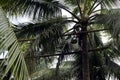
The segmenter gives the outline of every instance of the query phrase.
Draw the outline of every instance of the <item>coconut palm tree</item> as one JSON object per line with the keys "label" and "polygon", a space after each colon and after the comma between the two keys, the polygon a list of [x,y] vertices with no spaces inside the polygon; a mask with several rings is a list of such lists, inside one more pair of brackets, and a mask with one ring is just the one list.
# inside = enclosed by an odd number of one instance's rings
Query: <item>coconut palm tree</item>
{"label": "coconut palm tree", "polygon": [[[83,51],[81,54],[83,54],[82,63],[83,80],[88,80],[90,79],[89,74],[89,63],[88,54],[87,39],[87,30],[85,29],[91,29],[89,28],[97,23],[101,23],[103,20],[103,18],[100,19],[101,16],[103,15],[105,17],[104,14],[107,14],[105,13],[101,13],[101,10],[107,12],[105,11],[110,12],[106,10],[108,9],[104,7],[108,6],[106,7],[111,7],[115,1],[109,1],[105,0],[107,1],[101,0],[103,1],[96,1],[98,0],[94,1],[93,0],[89,1],[80,1],[78,0],[74,1],[70,0],[66,0],[66,2],[71,2],[72,4],[74,3],[75,8],[74,12],[78,14],[75,14],[70,11],[69,10],[58,5],[58,7],[62,7],[60,8],[64,9],[70,13],[73,17],[73,19],[77,19],[72,21],[75,22],[76,25],[79,25],[74,27],[76,28],[75,29],[76,33],[75,31],[76,34],[80,32],[83,34],[79,34],[78,44],[79,44]],[[106,23],[107,20],[108,21],[112,19],[109,14],[109,18],[108,16],[106,16],[107,18],[105,18],[106,20],[104,21],[106,22],[101,24],[103,25],[104,23],[106,25],[110,25],[111,21]],[[97,9],[99,5],[103,7],[104,8],[100,8],[100,10],[96,10],[96,7]],[[105,28],[102,26],[101,26],[101,28]],[[113,13],[109,13],[112,14],[113,16]],[[91,30],[90,32],[92,32]],[[93,32],[95,32],[94,30]],[[114,32],[114,29],[113,30]]]}
{"label": "coconut palm tree", "polygon": [[[90,66],[89,63],[88,51],[89,51],[87,40],[88,39],[87,36],[89,32],[86,32],[92,27],[94,30],[95,28],[95,24],[98,23],[101,16],[100,15],[104,15],[104,14],[107,15],[109,13],[109,14],[110,14],[112,15],[116,13],[112,13],[112,10],[110,10],[110,12],[108,11],[105,10],[107,10],[105,7],[107,6],[108,7],[113,5],[111,4],[115,2],[111,1],[107,1],[107,0],[96,1],[98,0],[94,1],[89,1],[83,0],[85,1],[79,0],[81,1],[77,0],[76,1],[76,2],[71,0],[67,0],[65,1],[72,2],[72,4],[74,4],[76,8],[75,8],[74,12],[76,13],[77,17],[76,19],[76,15],[74,18],[79,21],[78,24],[80,24],[76,27],[81,30],[78,31],[81,32],[85,32],[81,34],[79,34],[78,39],[78,43],[80,47],[81,47],[83,52],[81,53],[82,57],[82,79],[85,80],[90,80],[89,67]],[[101,24],[104,25],[105,25],[110,26],[109,28],[107,27],[108,29],[112,29],[110,28],[111,27],[113,28],[112,30],[114,31],[114,28],[112,27],[112,26],[115,26],[111,23],[117,23],[115,22],[116,21],[112,22],[113,20],[114,19],[110,17],[110,15],[109,15],[109,17],[108,16],[106,17],[104,16],[104,20],[105,19],[103,23]],[[98,10],[95,9],[99,7],[97,6],[101,6],[105,8],[103,9],[104,8],[101,8]],[[89,47],[92,48],[92,47],[94,48],[98,46],[93,47],[95,46],[93,46]],[[102,22],[101,20],[103,20],[103,17],[102,17],[100,21]],[[106,11],[102,13],[101,12],[101,11]],[[96,43],[90,42],[91,43],[95,44]],[[99,19],[98,18],[97,14],[98,16],[99,14]],[[106,29],[106,27],[107,26],[103,27]],[[104,13],[107,12],[108,13],[106,14],[107,13]],[[77,4],[77,8],[76,6]],[[110,23],[109,21],[110,19]],[[102,26],[101,27],[102,29]]]}

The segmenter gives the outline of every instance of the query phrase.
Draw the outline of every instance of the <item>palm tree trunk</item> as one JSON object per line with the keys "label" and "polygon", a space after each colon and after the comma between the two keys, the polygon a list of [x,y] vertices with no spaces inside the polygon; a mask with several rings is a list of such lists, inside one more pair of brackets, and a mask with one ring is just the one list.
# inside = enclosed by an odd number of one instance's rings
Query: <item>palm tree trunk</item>
{"label": "palm tree trunk", "polygon": [[[88,52],[87,39],[87,33],[82,33],[82,35],[80,34],[79,38],[82,38],[81,41],[81,45],[79,44],[81,47],[83,52],[82,53],[82,70],[83,76],[83,80],[90,80],[90,76],[89,67],[89,63]],[[87,31],[87,27],[85,26],[84,26],[81,31]],[[79,39],[79,40],[80,40],[81,39]]]}

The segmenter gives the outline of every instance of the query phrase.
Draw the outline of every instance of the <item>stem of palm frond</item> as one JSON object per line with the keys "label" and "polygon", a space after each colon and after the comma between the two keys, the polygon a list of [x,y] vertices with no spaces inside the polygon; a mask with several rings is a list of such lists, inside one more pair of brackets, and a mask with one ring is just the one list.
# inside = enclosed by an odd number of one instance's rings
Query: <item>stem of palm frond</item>
{"label": "stem of palm frond", "polygon": [[97,1],[98,0],[95,0],[88,13],[88,15],[91,14],[91,11],[95,5]]}
{"label": "stem of palm frond", "polygon": [[[92,8],[90,10],[88,13],[90,15],[104,0],[102,0],[95,6],[95,4],[97,3],[97,0],[96,1]],[[95,7],[94,6],[95,6]]]}
{"label": "stem of palm frond", "polygon": [[[49,54],[36,56],[32,56],[33,58],[40,57],[47,57],[58,56],[63,55],[63,54],[59,53],[61,54]],[[109,48],[107,45],[106,47],[98,48],[88,50],[88,52],[92,52],[104,50]],[[64,55],[68,55],[77,54],[81,53],[83,51],[76,51],[78,52],[73,52],[63,53],[65,54]],[[28,58],[32,58],[30,57],[25,57]]]}
{"label": "stem of palm frond", "polygon": [[87,2],[89,0],[85,0],[83,10],[83,14],[87,14],[84,12],[86,12]]}
{"label": "stem of palm frond", "polygon": [[68,22],[79,23],[77,21],[73,20],[67,20],[63,22]]}
{"label": "stem of palm frond", "polygon": [[80,2],[77,0],[76,1],[78,6],[78,10],[79,8],[81,19],[83,15],[82,16],[82,11],[80,6]]}
{"label": "stem of palm frond", "polygon": [[72,33],[62,35],[65,36],[76,35],[84,33],[88,33],[95,32],[104,31],[109,30],[111,29],[98,29],[100,30],[96,30],[86,31],[82,31],[76,34],[77,33]]}
{"label": "stem of palm frond", "polygon": [[[73,33],[65,34],[66,32],[62,35],[60,36],[64,36],[77,35],[83,33],[87,33],[96,32],[109,30],[111,29],[98,29],[100,30],[96,30],[86,31],[82,31],[76,34],[77,33]],[[32,39],[20,39],[17,41],[21,42],[26,41],[32,41],[36,39],[34,38]],[[69,31],[68,29],[68,32],[73,29],[72,27]]]}
{"label": "stem of palm frond", "polygon": [[79,21],[82,21],[78,18],[80,17],[78,17],[73,13],[67,9],[65,8],[61,8],[63,9],[69,13],[75,18]]}
{"label": "stem of palm frond", "polygon": [[74,29],[75,28],[70,28],[70,29],[64,32],[63,34],[65,34]]}

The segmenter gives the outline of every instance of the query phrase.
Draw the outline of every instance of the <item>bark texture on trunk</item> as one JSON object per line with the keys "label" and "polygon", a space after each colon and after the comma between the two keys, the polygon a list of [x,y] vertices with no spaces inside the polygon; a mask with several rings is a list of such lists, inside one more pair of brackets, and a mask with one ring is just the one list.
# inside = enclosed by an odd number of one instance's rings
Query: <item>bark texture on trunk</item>
{"label": "bark texture on trunk", "polygon": [[[90,76],[89,67],[89,62],[88,51],[87,38],[87,33],[82,33],[82,37],[81,35],[82,38],[81,43],[80,47],[81,46],[83,52],[82,53],[82,70],[83,76],[83,80],[90,80]],[[85,26],[83,26],[82,31],[87,31],[87,27]],[[80,39],[80,36],[79,37]]]}

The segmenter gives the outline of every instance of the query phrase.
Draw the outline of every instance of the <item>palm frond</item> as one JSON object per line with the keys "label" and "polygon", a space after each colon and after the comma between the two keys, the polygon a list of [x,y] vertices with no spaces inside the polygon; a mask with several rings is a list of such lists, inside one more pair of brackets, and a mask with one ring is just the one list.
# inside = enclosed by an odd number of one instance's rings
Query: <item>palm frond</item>
{"label": "palm frond", "polygon": [[[64,23],[66,23],[63,21],[67,19],[52,19],[44,22],[33,24],[31,24],[27,26],[25,26],[17,32],[16,30],[16,33],[19,39],[25,38],[28,39],[29,45],[30,43],[28,50],[27,49],[25,53],[27,62],[29,58],[30,59],[35,63],[33,63],[34,67],[34,68],[32,66],[33,71],[34,69],[37,65],[39,65],[39,60],[42,59],[38,56],[46,54],[52,54],[56,53],[57,47],[60,43],[61,45],[62,40],[62,36],[63,30],[65,27]],[[51,61],[49,60],[53,58],[52,57],[50,58],[44,58],[49,61]],[[32,41],[29,39],[33,38],[33,40]],[[38,63],[36,63],[37,61]]]}
{"label": "palm frond", "polygon": [[61,9],[60,8],[55,6],[56,5],[63,5],[61,4],[57,1],[52,1],[54,0],[48,1],[44,0],[42,1],[38,1],[40,2],[35,1],[27,2],[25,5],[25,10],[24,11],[25,13],[30,15],[33,14],[33,18],[36,18],[40,20],[41,19],[52,17],[59,16],[61,16]]}
{"label": "palm frond", "polygon": [[[112,7],[117,5],[118,0],[103,0],[102,4],[101,2],[102,6],[112,8]],[[102,0],[100,0],[100,1],[101,1]]]}
{"label": "palm frond", "polygon": [[[8,3],[4,6],[3,7],[4,10],[7,11],[10,16],[12,15],[16,16],[14,15],[27,15],[28,17],[28,14],[31,18],[41,20],[45,18],[48,18],[57,16],[61,16],[62,12],[61,14],[61,9],[58,7],[54,5],[63,5],[61,4],[57,1],[51,0],[52,1],[43,0],[41,1],[37,0],[39,1],[29,0],[16,0],[18,1],[10,0],[6,0],[6,3]],[[3,2],[2,0],[1,3]]]}
{"label": "palm frond", "polygon": [[48,36],[49,33],[47,34],[47,32],[47,31],[46,31],[44,30],[48,30],[48,33],[49,31],[51,33],[55,33],[51,30],[54,29],[56,26],[56,31],[58,27],[58,30],[59,28],[58,26],[61,24],[62,24],[63,24],[63,25],[61,25],[60,29],[62,26],[64,27],[64,24],[65,24],[70,22],[67,22],[67,18],[56,17],[58,18],[53,18],[41,21],[37,23],[32,23],[27,25],[21,26],[17,25],[22,29],[19,29],[15,31],[17,36],[19,36],[19,38],[20,38],[24,37],[25,39],[25,37],[28,38],[33,37],[31,36],[36,36],[42,33],[43,32],[46,32],[46,35],[45,33],[42,35],[44,36]]}
{"label": "palm frond", "polygon": [[120,65],[119,65],[113,61],[113,58],[112,61],[109,57],[109,56],[106,55],[105,60],[106,60],[105,64],[106,62],[107,72],[108,70],[108,75],[114,78],[119,79],[120,79],[120,73],[119,68],[120,70]]}
{"label": "palm frond", "polygon": [[[26,65],[23,54],[20,49],[17,39],[14,32],[13,31],[7,18],[3,10],[2,9],[1,7],[0,10],[0,38],[1,36],[0,44],[0,48],[3,50],[8,51],[6,58],[5,58],[1,64],[1,70],[3,69],[2,73],[3,75],[2,77],[3,79],[6,78],[7,75],[9,75],[11,76],[7,79],[9,80],[11,77],[12,76],[15,78],[13,79],[19,80],[17,79],[22,80],[27,80],[29,79],[28,72],[26,66]],[[12,74],[9,74],[10,73]]]}
{"label": "palm frond", "polygon": [[1,0],[0,3],[0,4],[2,7],[7,6],[12,6],[9,4],[16,4],[16,5],[21,3],[22,4],[26,2],[28,0],[15,0],[17,1],[13,0]]}
{"label": "palm frond", "polygon": [[114,34],[112,35],[114,36],[118,36],[119,34],[120,26],[119,22],[120,18],[119,16],[120,14],[119,9],[113,9],[115,10],[104,11],[106,12],[102,14],[98,14],[96,17],[96,21],[95,22],[99,24],[103,24],[105,28],[110,29],[110,33]]}

